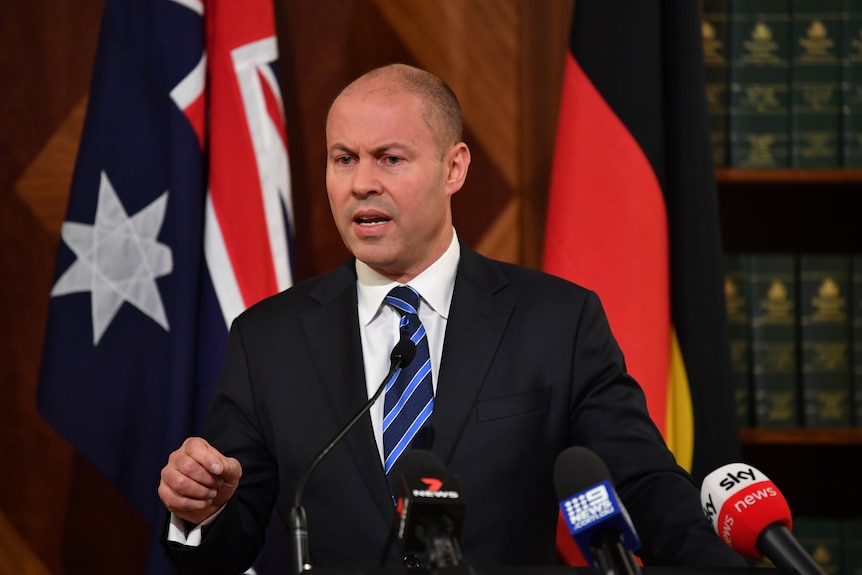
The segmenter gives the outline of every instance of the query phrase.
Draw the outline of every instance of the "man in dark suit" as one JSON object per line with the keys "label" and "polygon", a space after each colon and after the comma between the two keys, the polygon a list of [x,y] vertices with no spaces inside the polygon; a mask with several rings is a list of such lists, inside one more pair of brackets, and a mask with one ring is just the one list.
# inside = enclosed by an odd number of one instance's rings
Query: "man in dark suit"
{"label": "man in dark suit", "polygon": [[[203,438],[190,438],[168,459],[158,493],[172,515],[165,545],[176,564],[191,573],[238,573],[250,565],[260,549],[273,506],[287,519],[299,479],[313,458],[370,397],[386,374],[391,347],[398,341],[400,314],[384,301],[391,287],[408,284],[421,295],[417,313],[427,333],[433,401],[431,448],[458,478],[467,503],[461,543],[465,562],[474,565],[554,565],[557,508],[552,476],[555,459],[566,447],[583,444],[606,462],[643,543],[640,556],[646,564],[745,565],[712,531],[701,510],[697,491],[689,476],[678,467],[648,415],[642,390],[628,375],[597,295],[556,277],[481,257],[458,240],[452,221],[450,197],[462,187],[470,164],[470,152],[462,140],[461,110],[452,91],[434,75],[408,66],[394,65],[371,71],[348,86],[334,101],[327,119],[327,190],[336,226],[355,259],[325,275],[302,283],[249,309],[234,322],[224,368],[218,383]],[[307,482],[302,502],[308,514],[310,557],[313,566],[367,567],[400,564],[406,560],[395,538],[393,500],[383,463],[390,451],[384,444],[382,398],[325,458]]]}

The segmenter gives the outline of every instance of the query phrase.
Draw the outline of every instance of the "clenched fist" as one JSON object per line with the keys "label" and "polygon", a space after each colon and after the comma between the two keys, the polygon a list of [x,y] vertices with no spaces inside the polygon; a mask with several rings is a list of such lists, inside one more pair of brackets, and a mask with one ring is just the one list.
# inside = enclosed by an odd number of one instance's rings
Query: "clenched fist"
{"label": "clenched fist", "polygon": [[182,446],[171,454],[166,465],[162,470],[158,494],[168,510],[184,520],[197,525],[216,513],[233,495],[239,483],[242,473],[241,465],[237,459],[225,456],[203,439],[198,437],[193,437],[185,440]]}

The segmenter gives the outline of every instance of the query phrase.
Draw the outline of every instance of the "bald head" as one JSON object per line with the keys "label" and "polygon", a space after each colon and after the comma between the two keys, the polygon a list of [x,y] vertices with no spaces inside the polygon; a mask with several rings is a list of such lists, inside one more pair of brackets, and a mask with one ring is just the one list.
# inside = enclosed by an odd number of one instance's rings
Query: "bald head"
{"label": "bald head", "polygon": [[461,108],[457,98],[449,86],[435,75],[421,69],[403,64],[390,64],[370,71],[348,84],[339,94],[333,103],[345,95],[355,96],[364,94],[405,92],[420,97],[424,110],[422,117],[424,122],[432,132],[442,151],[463,140],[463,125]]}

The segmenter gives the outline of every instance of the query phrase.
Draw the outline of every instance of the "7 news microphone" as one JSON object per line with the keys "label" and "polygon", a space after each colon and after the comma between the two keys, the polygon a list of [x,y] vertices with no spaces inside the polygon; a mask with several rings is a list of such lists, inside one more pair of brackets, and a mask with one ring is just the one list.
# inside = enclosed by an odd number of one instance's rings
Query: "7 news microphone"
{"label": "7 news microphone", "polygon": [[400,340],[394,347],[390,355],[390,369],[373,395],[356,414],[316,456],[298,482],[294,500],[294,505],[291,510],[288,524],[293,551],[293,573],[297,574],[311,569],[308,554],[308,538],[306,514],[301,502],[304,487],[310,475],[320,462],[344,436],[368,411],[384,390],[388,382],[402,366],[408,365],[416,355],[416,348],[412,341],[406,338]]}
{"label": "7 news microphone", "polygon": [[825,575],[824,571],[791,534],[792,521],[789,507],[783,495],[764,474],[752,466],[741,463],[731,463],[715,470],[704,478],[701,490],[701,500],[704,511],[717,533],[734,551],[746,557],[753,558],[764,556],[771,560],[782,573],[796,575]]}
{"label": "7 news microphone", "polygon": [[393,493],[396,499],[396,534],[403,550],[409,552],[426,552],[435,572],[474,574],[472,568],[462,563],[461,551],[459,542],[465,508],[465,503],[457,478],[448,471],[440,458],[432,452],[422,449],[411,449],[400,456],[389,475],[394,478]]}
{"label": "7 news microphone", "polygon": [[563,518],[574,540],[587,562],[599,573],[606,575],[638,575],[641,571],[632,553],[640,547],[640,541],[629,516],[617,494],[611,480],[611,475],[605,463],[591,450],[578,446],[565,449],[556,459],[554,473],[555,488]]}

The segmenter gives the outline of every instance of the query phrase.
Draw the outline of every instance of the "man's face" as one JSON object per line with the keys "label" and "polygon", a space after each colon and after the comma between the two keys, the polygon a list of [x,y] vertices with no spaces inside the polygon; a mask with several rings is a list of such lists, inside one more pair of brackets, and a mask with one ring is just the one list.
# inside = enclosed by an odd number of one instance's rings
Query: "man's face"
{"label": "man's face", "polygon": [[423,119],[423,104],[417,96],[401,91],[392,91],[379,84],[366,87],[356,86],[339,96],[331,108],[326,127],[327,151],[326,186],[333,216],[344,243],[356,257],[390,279],[406,283],[436,260],[447,249],[452,237],[451,196],[462,186],[469,160],[469,152],[463,142],[442,150],[439,142]]}

